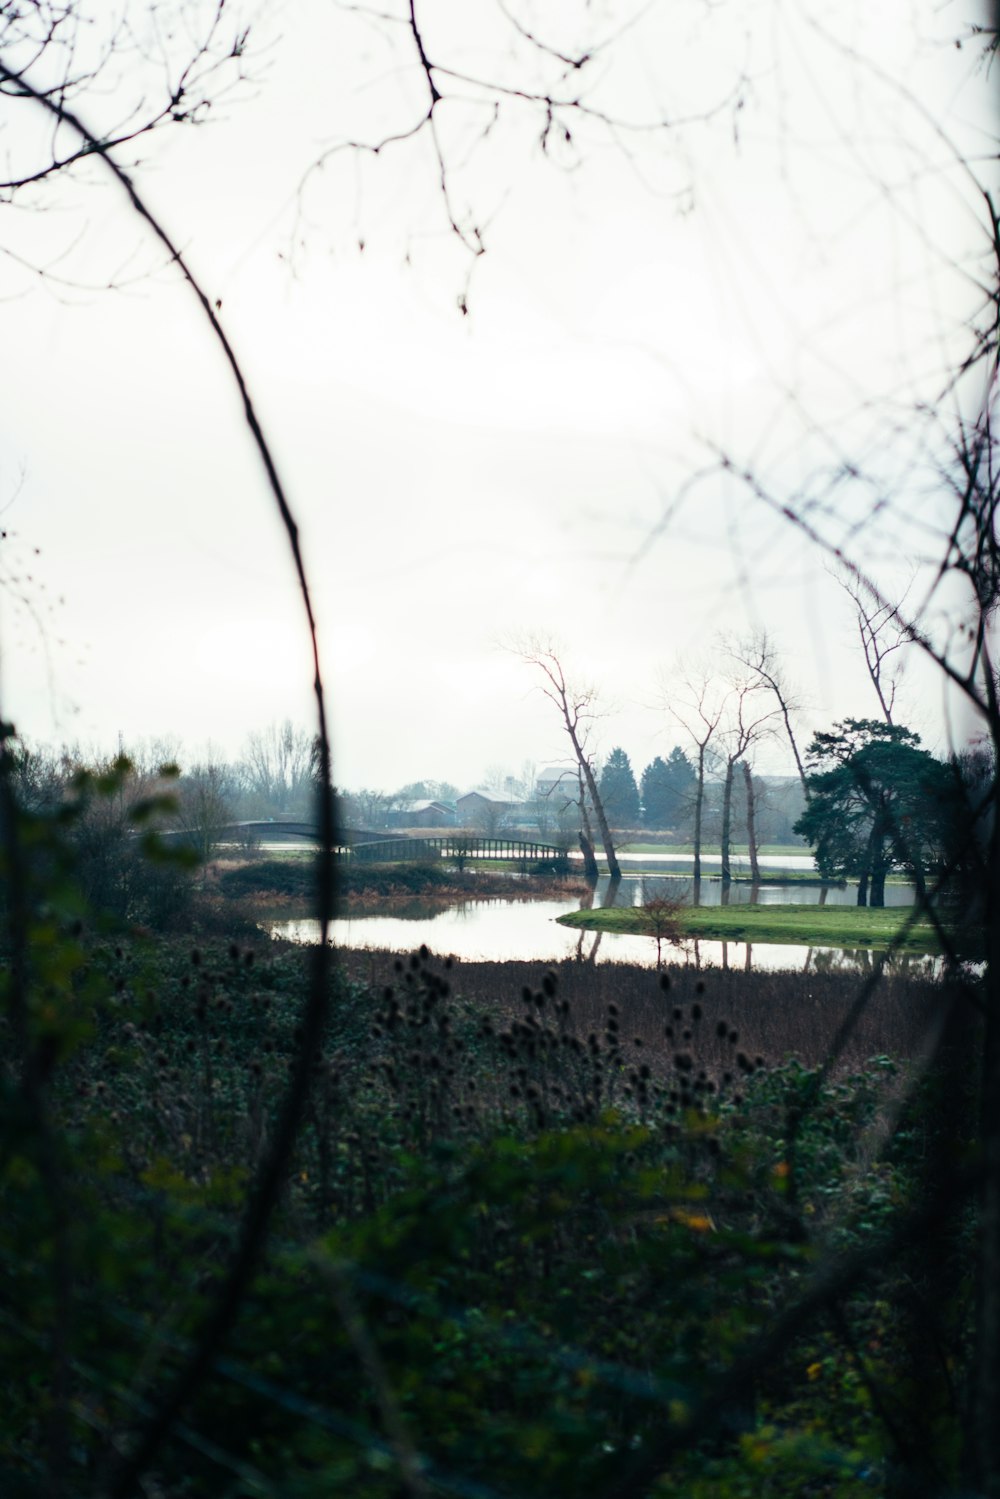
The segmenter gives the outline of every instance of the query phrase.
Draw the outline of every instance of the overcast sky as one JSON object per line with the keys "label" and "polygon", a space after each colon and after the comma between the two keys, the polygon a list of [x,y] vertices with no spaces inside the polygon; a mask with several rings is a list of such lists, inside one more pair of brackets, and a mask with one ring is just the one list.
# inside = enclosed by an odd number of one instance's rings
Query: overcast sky
{"label": "overcast sky", "polygon": [[[441,74],[440,124],[452,212],[461,229],[480,228],[487,252],[474,260],[450,226],[427,133],[371,157],[332,148],[409,128],[424,109],[426,85],[407,29],[319,0],[292,0],[257,18],[245,60],[252,77],[197,128],[178,128],[138,147],[137,183],[190,258],[237,346],[301,525],[332,705],[336,779],[350,788],[437,777],[469,788],[491,767],[560,757],[559,728],[525,665],[502,646],[523,632],[559,639],[576,674],[600,686],[607,710],[594,747],[625,746],[636,770],[683,738],[669,719],[670,677],[679,659],[693,669],[717,635],[765,626],[783,647],[808,731],[878,709],[852,634],[851,610],[819,550],[719,464],[725,454],[772,496],[815,500],[808,517],[894,592],[929,558],[948,515],[946,485],[928,480],[924,426],[912,419],[970,347],[988,246],[982,202],[960,160],[990,150],[991,86],[967,37],[976,9],[912,4],[758,5],[519,3],[428,0],[423,13],[426,48],[454,72],[522,89],[554,88],[565,68],[526,43],[508,18],[569,57],[606,42],[572,78],[587,103],[616,122],[567,114],[572,138],[542,138],[543,111]],[[3,364],[0,464],[5,589],[1,598],[3,713],[34,738],[104,744],[162,735],[234,754],[247,731],[287,716],[311,726],[310,661],[290,559],[224,367],[190,297],[95,164],[0,215]],[[938,678],[914,661],[904,687],[905,717],[938,749],[949,737]],[[21,104],[4,116],[0,146],[45,153]],[[92,107],[98,117],[135,82],[133,59]],[[785,770],[789,757],[776,743],[761,766]],[[969,411],[984,394],[971,382],[956,397]]]}

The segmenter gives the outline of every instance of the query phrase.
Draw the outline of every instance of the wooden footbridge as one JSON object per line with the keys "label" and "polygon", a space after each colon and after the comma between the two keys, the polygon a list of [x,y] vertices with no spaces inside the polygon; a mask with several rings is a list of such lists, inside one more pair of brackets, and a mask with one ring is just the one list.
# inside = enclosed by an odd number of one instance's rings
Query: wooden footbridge
{"label": "wooden footbridge", "polygon": [[[338,859],[369,863],[388,862],[422,862],[441,858],[460,863],[473,860],[498,860],[520,862],[561,862],[567,859],[566,849],[544,842],[498,835],[490,836],[457,831],[435,836],[399,836],[387,838],[372,830],[342,829],[338,831],[336,853]],[[264,841],[274,839],[319,842],[320,830],[316,823],[288,820],[233,822],[215,830],[213,842]],[[175,829],[165,835],[173,839],[196,839],[195,830]]]}
{"label": "wooden footbridge", "polygon": [[396,838],[354,843],[344,851],[351,860],[357,862],[392,862],[423,861],[439,858],[460,862],[467,860],[489,860],[551,862],[566,861],[566,850],[543,842],[514,839],[508,837],[453,834],[440,836]]}

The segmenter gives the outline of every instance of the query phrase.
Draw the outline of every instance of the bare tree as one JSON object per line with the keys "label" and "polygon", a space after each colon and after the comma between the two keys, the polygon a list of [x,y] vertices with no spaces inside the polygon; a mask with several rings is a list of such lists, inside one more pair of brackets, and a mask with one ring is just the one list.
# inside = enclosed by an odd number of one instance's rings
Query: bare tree
{"label": "bare tree", "polygon": [[348,815],[358,819],[362,827],[374,830],[378,830],[384,827],[395,798],[388,793],[374,788],[363,788],[347,794]]}
{"label": "bare tree", "polygon": [[717,62],[712,99],[687,111],[666,107],[657,88],[641,96],[633,88],[625,109],[608,65],[621,41],[647,22],[651,28],[650,47],[663,38],[644,5],[614,18],[603,8],[577,5],[573,18],[532,20],[523,7],[499,3],[494,13],[496,47],[487,61],[479,47],[472,62],[460,27],[452,27],[420,0],[407,0],[394,15],[359,5],[343,6],[370,24],[381,22],[380,41],[392,59],[379,80],[391,126],[364,140],[345,132],[320,154],[301,185],[300,195],[327,179],[339,158],[349,162],[354,181],[369,163],[374,171],[387,161],[404,155],[421,166],[432,164],[428,180],[437,195],[437,217],[468,257],[466,279],[456,305],[465,316],[472,271],[487,249],[488,232],[508,190],[506,181],[499,191],[479,161],[506,142],[519,153],[530,140],[542,162],[561,172],[572,172],[586,163],[590,148],[616,151],[629,163],[636,145],[655,135],[661,148],[677,137],[676,170],[688,170],[681,139],[684,128],[728,116],[735,132],[747,85],[746,61],[742,53]]}
{"label": "bare tree", "polygon": [[247,736],[243,764],[248,787],[261,809],[269,815],[307,814],[313,811],[315,780],[315,752],[313,736],[287,719],[281,723],[273,722],[261,730],[253,731]]}
{"label": "bare tree", "polygon": [[756,820],[756,797],[752,769],[748,760],[744,758],[741,762],[745,794],[747,835],[752,884],[757,887],[760,882],[760,869],[759,865]]}
{"label": "bare tree", "polygon": [[[736,766],[745,762],[750,750],[771,730],[774,719],[780,710],[761,701],[764,690],[761,680],[755,672],[748,672],[732,680],[726,702],[726,719],[720,732],[725,748],[725,768],[720,845],[723,892],[731,885],[731,834],[733,786]],[[748,800],[748,823],[752,817],[753,800],[751,779]],[[759,882],[759,866],[754,869],[754,879]],[[756,850],[751,860],[756,867]]]}
{"label": "bare tree", "polygon": [[794,731],[793,718],[801,706],[788,683],[778,647],[765,628],[760,627],[745,639],[735,641],[729,645],[728,650],[733,659],[752,673],[775,697],[807,802],[809,791],[806,775]]}
{"label": "bare tree", "polygon": [[221,842],[225,826],[233,820],[234,776],[229,768],[212,757],[186,770],[180,780],[178,791],[179,808],[178,821],[189,835],[203,866],[207,865]]}
{"label": "bare tree", "polygon": [[[82,185],[92,181],[112,156],[122,171],[138,167],[141,147],[154,135],[204,123],[224,99],[246,93],[249,27],[242,24],[228,0],[163,0],[155,5],[129,0],[115,7],[96,6],[85,0],[34,0],[29,4],[0,4],[0,132],[5,146],[0,161],[0,203],[48,210],[55,200],[49,190],[66,179]],[[19,266],[27,277],[44,276],[55,283],[74,284],[59,254],[34,259],[29,241],[22,243],[10,223],[2,249],[9,267]],[[32,129],[28,116],[42,102],[50,111],[51,130]],[[132,266],[109,277],[108,287],[122,286],[143,273]],[[91,138],[75,127],[74,110],[86,107]],[[67,234],[67,249],[75,236]]]}
{"label": "bare tree", "polygon": [[641,910],[657,949],[657,971],[662,968],[662,945],[664,941],[677,942],[679,935],[678,915],[684,905],[681,897],[665,895],[662,884],[643,879],[641,889]]}
{"label": "bare tree", "polygon": [[538,668],[543,677],[542,692],[556,707],[572,749],[578,772],[581,790],[581,816],[586,827],[586,803],[588,798],[595,816],[610,875],[613,880],[620,879],[621,873],[611,832],[601,799],[588,747],[588,738],[593,722],[598,716],[596,688],[568,683],[560,655],[551,643],[527,641],[514,648],[525,662]]}
{"label": "bare tree", "polygon": [[728,689],[720,685],[717,674],[707,662],[696,670],[681,671],[682,695],[677,697],[669,687],[664,689],[665,704],[672,717],[689,735],[697,752],[693,842],[694,846],[693,892],[694,903],[698,904],[701,877],[702,831],[706,775],[710,762],[712,741],[718,730],[727,701]]}
{"label": "bare tree", "polygon": [[856,626],[868,675],[878,700],[882,715],[889,726],[894,724],[893,714],[904,664],[898,653],[911,641],[903,613],[912,584],[908,585],[896,603],[872,595],[861,576],[842,571],[835,576],[854,603]]}
{"label": "bare tree", "polygon": [[594,850],[594,839],[589,817],[587,801],[587,791],[582,766],[577,764],[577,774],[578,796],[577,801],[580,823],[580,828],[578,836],[584,863],[585,878],[592,883],[596,883],[599,873]]}

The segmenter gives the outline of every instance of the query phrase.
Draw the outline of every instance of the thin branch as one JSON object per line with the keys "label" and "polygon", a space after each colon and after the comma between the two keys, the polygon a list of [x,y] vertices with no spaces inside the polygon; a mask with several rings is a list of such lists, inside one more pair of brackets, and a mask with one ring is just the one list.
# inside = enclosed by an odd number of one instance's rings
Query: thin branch
{"label": "thin branch", "polygon": [[[130,1455],[114,1474],[108,1490],[113,1499],[125,1499],[157,1453],[177,1417],[211,1369],[216,1352],[233,1325],[256,1268],[302,1116],[309,1087],[312,1057],[321,1040],[329,1006],[330,954],[327,941],[334,900],[334,822],[330,746],[316,624],[297,525],[240,366],[215,309],[182,254],[139,193],[133,181],[75,113],[41,95],[22,79],[21,88],[40,106],[71,126],[94,154],[99,155],[128,198],[136,214],[149,226],[189,284],[224,354],[243,403],[244,416],[264,469],[289,542],[306,616],[314,669],[313,687],[319,730],[321,789],[320,815],[321,845],[318,884],[321,939],[312,956],[310,985],[302,1021],[300,1044],[270,1150],[263,1163],[246,1209],[240,1241],[217,1299],[202,1328],[191,1357],[179,1373]],[[0,80],[16,81],[7,66],[0,60]]]}

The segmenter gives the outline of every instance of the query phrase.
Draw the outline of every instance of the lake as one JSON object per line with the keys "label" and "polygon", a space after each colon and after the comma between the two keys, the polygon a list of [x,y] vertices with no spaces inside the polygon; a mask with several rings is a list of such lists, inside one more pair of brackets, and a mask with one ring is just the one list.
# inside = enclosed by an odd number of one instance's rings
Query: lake
{"label": "lake", "polygon": [[[435,954],[467,960],[552,962],[574,957],[593,962],[625,962],[656,966],[656,944],[652,938],[632,934],[584,933],[557,925],[556,918],[578,907],[572,900],[468,900],[441,911],[412,904],[407,915],[363,914],[337,919],[330,932],[337,947],[410,951],[424,944]],[[779,969],[862,968],[871,966],[871,953],[781,944],[754,944],[686,939],[680,947],[664,945],[664,961],[727,968]],[[642,904],[643,890],[662,889],[676,896],[687,882],[671,879],[622,879],[612,903],[618,907]],[[760,903],[820,903],[820,889],[809,886],[761,886],[757,894]],[[311,918],[268,921],[267,928],[273,936],[305,943],[318,941],[319,923]],[[937,959],[912,954],[896,956],[893,966],[913,972],[935,972]],[[887,886],[887,904],[912,905],[912,885]],[[827,904],[854,904],[857,893],[852,889],[827,891]],[[702,883],[702,904],[720,904],[721,885]],[[598,881],[593,906],[610,903],[607,877]],[[730,904],[748,903],[751,888],[737,885],[730,890]]]}

